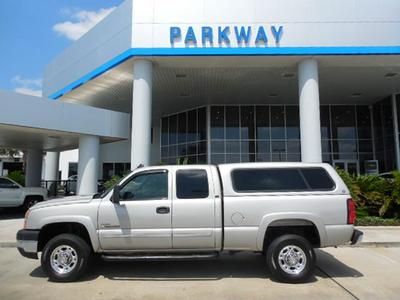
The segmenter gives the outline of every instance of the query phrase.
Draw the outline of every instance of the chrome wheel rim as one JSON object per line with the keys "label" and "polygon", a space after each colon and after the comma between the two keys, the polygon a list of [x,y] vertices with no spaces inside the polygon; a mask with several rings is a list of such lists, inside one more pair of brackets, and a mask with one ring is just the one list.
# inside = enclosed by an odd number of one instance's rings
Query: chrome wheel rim
{"label": "chrome wheel rim", "polygon": [[78,260],[78,256],[76,250],[72,247],[68,245],[63,245],[56,247],[52,252],[50,257],[50,261],[52,269],[58,274],[67,274],[73,271],[75,268],[77,264]]}
{"label": "chrome wheel rim", "polygon": [[301,248],[295,245],[287,245],[279,252],[278,259],[280,268],[285,272],[289,274],[296,275],[302,272],[306,266],[307,260],[305,253]]}

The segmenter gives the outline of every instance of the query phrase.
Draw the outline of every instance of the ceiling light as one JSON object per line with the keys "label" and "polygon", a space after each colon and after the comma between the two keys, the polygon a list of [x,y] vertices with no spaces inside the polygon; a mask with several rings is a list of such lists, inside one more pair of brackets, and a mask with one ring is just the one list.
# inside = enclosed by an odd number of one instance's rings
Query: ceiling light
{"label": "ceiling light", "polygon": [[360,93],[354,93],[350,96],[354,98],[360,97],[363,95]]}
{"label": "ceiling light", "polygon": [[284,78],[294,78],[295,76],[295,74],[293,73],[283,73],[282,76]]}
{"label": "ceiling light", "polygon": [[398,73],[394,72],[388,72],[390,73],[386,73],[384,76],[384,77],[389,78],[390,78],[394,77],[398,75]]}

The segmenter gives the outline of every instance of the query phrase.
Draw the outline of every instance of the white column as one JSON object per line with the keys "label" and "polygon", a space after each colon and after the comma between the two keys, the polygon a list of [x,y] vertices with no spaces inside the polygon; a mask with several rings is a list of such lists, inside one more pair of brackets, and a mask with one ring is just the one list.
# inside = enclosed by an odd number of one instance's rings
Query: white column
{"label": "white column", "polygon": [[33,149],[29,149],[26,153],[25,180],[25,186],[28,187],[40,187],[41,185],[42,163],[43,158],[42,154],[42,150]]}
{"label": "white column", "polygon": [[49,196],[56,196],[57,194],[57,182],[56,182],[59,178],[58,179],[59,163],[59,152],[47,152],[46,155],[45,160],[44,175],[44,179],[46,182],[46,187],[49,191]]}
{"label": "white column", "polygon": [[92,194],[97,193],[98,168],[99,152],[99,136],[81,135],[79,138],[79,151],[78,172],[77,195],[88,195]]}
{"label": "white column", "polygon": [[45,180],[52,181],[58,180],[59,164],[59,152],[48,152],[46,153],[45,162],[45,172],[44,176]]}
{"label": "white column", "polygon": [[394,129],[394,136],[395,148],[396,162],[396,166],[397,170],[400,170],[400,149],[399,134],[399,130],[397,113],[397,109],[396,94],[392,94],[391,100],[392,102],[393,125]]}
{"label": "white column", "polygon": [[3,161],[0,160],[0,176],[3,176]]}
{"label": "white column", "polygon": [[301,154],[302,162],[313,162],[317,163],[322,161],[321,145],[320,118],[319,84],[318,83],[318,62],[314,59],[306,59],[299,63],[298,71],[299,91],[300,132],[301,138]]}
{"label": "white column", "polygon": [[138,165],[142,164],[147,167],[150,163],[151,139],[151,133],[152,97],[152,62],[140,59],[142,60],[135,60],[133,72],[134,77],[133,88],[132,111],[131,149],[131,170],[135,169]]}

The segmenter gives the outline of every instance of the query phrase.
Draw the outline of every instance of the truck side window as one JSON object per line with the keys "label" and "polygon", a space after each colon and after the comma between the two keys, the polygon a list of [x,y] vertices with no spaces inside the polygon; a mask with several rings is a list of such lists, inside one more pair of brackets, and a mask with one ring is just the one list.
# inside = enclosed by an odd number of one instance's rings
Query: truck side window
{"label": "truck side window", "polygon": [[11,181],[5,178],[0,178],[0,188],[14,188],[16,187],[15,183],[14,183]]}
{"label": "truck side window", "polygon": [[209,187],[208,183],[207,172],[204,170],[198,169],[200,170],[181,170],[177,171],[176,176],[177,198],[182,199],[190,199],[207,198],[209,194]]}
{"label": "truck side window", "polygon": [[294,168],[289,168],[275,169],[270,168],[266,169],[237,169],[232,171],[232,180],[235,191],[240,192],[279,192],[302,191],[307,191],[308,187],[298,169]]}
{"label": "truck side window", "polygon": [[168,172],[161,171],[163,172],[151,173],[146,173],[135,176],[126,184],[121,188],[120,193],[120,199],[125,201],[130,200],[157,200],[168,199]]}
{"label": "truck side window", "polygon": [[305,179],[312,190],[333,190],[335,187],[335,183],[326,171],[325,169],[321,168],[302,168],[300,169]]}

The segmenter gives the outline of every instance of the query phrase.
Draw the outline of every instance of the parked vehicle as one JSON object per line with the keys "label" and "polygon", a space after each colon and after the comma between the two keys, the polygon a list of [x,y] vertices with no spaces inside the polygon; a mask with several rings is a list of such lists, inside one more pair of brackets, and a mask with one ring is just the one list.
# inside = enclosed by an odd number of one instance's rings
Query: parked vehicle
{"label": "parked vehicle", "polygon": [[25,210],[27,210],[33,205],[39,202],[43,201],[47,199],[47,190],[43,188],[37,187],[24,187],[19,184],[11,179],[6,177],[0,177],[0,207],[4,208],[7,207],[21,207]]}
{"label": "parked vehicle", "polygon": [[334,169],[327,164],[279,163],[248,163],[242,164],[163,166],[138,168],[104,193],[91,196],[53,200],[33,206],[26,215],[25,228],[17,233],[18,249],[22,255],[29,258],[38,258],[37,252],[42,252],[41,265],[52,281],[73,281],[85,272],[92,255],[97,253],[106,261],[141,260],[196,259],[215,257],[223,251],[255,251],[265,254],[267,264],[273,277],[283,282],[299,282],[307,280],[313,273],[315,265],[314,248],[318,248],[358,242],[362,236],[361,232],[354,229],[355,209],[347,188]]}

